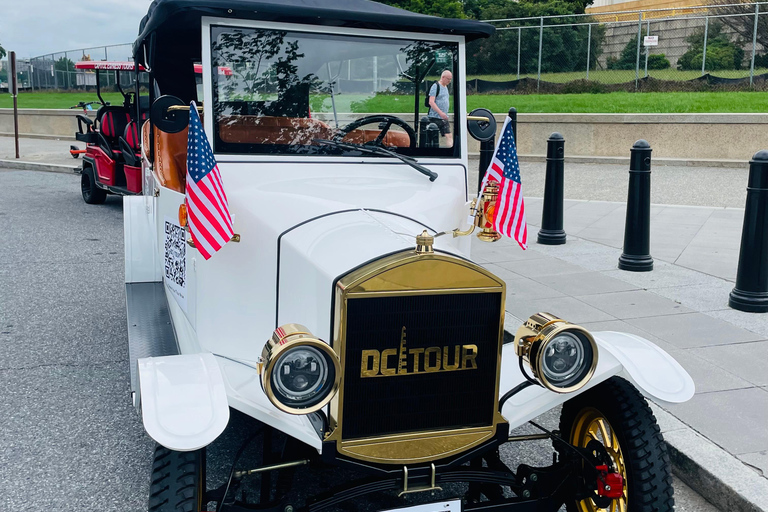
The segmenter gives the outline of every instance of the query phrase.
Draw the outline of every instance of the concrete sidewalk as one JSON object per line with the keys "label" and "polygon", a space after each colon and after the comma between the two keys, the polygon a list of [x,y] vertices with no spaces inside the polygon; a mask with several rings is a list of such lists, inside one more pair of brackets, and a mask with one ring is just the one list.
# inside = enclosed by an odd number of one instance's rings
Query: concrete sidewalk
{"label": "concrete sidewalk", "polygon": [[15,159],[15,142],[13,137],[0,136],[0,165],[7,168],[61,172],[70,172],[81,166],[82,158],[74,159],[69,152],[71,144],[85,150],[85,144],[72,139],[53,140],[29,138],[20,138],[19,142],[20,150],[20,159]]}
{"label": "concrete sidewalk", "polygon": [[540,198],[526,198],[530,246],[525,252],[507,238],[490,245],[474,240],[472,256],[507,282],[508,330],[513,331],[522,320],[539,311],[548,311],[592,330],[612,330],[630,332],[645,337],[673,355],[692,376],[698,388],[695,397],[687,403],[655,408],[670,447],[677,475],[722,510],[768,510],[768,370],[768,314],[749,314],[727,308],[728,295],[734,285],[744,209],[653,205],[651,253],[655,260],[654,271],[639,273],[617,270],[623,239],[625,204],[599,201],[565,201],[564,225],[569,240],[562,246],[546,246],[535,244],[543,204]]}

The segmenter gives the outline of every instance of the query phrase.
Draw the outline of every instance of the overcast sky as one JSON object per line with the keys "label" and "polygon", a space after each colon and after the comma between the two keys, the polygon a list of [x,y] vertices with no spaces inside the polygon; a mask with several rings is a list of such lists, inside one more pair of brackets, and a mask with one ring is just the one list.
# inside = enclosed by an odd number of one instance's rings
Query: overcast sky
{"label": "overcast sky", "polygon": [[[59,51],[80,49],[88,47],[133,42],[136,37],[140,20],[146,13],[151,0],[0,0],[0,44],[7,50],[16,50],[18,58],[26,58]],[[95,59],[103,59],[103,56],[91,55]],[[115,57],[109,55],[110,60],[117,59],[117,51]]]}

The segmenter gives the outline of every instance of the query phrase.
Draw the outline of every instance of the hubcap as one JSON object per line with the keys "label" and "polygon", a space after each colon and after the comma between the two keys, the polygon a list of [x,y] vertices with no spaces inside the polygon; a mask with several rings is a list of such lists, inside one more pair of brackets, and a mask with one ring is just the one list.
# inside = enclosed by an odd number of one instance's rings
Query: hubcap
{"label": "hubcap", "polygon": [[600,511],[613,512],[626,512],[628,508],[628,487],[626,465],[618,439],[613,428],[601,412],[593,408],[585,408],[579,412],[575,420],[570,441],[575,446],[585,448],[588,443],[594,440],[602,444],[612,461],[615,469],[622,477],[624,481],[623,497],[611,500],[610,505],[604,508],[599,507],[591,498],[576,503],[580,512],[596,512]]}

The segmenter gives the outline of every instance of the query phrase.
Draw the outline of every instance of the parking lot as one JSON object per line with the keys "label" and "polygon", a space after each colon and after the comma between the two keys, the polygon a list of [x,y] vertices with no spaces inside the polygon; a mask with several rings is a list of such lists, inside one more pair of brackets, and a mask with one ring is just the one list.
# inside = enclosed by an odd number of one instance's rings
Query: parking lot
{"label": "parking lot", "polygon": [[[78,175],[0,170],[0,394],[0,507],[4,510],[54,511],[136,511],[146,509],[153,442],[146,436],[129,398],[129,378],[123,278],[122,198],[110,196],[104,206],[87,206],[80,197]],[[209,483],[220,482],[228,470],[229,457],[254,425],[236,414],[232,426],[210,454]],[[548,441],[510,447],[504,452],[508,464],[547,462],[552,455]],[[677,510],[704,511],[715,510],[697,495],[676,480]],[[549,427],[556,424],[555,413],[542,419]]]}

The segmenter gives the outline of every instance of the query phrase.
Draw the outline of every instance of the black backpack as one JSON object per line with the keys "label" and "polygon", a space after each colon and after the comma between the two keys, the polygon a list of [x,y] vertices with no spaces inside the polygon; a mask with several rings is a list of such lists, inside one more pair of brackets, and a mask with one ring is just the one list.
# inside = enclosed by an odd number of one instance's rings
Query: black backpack
{"label": "black backpack", "polygon": [[[430,97],[429,92],[431,89],[431,85],[427,82],[428,87],[427,88],[425,97],[424,102],[425,107],[430,108],[429,99]],[[432,84],[437,84],[436,91],[435,100],[439,96],[441,88],[438,82],[437,81]]]}

